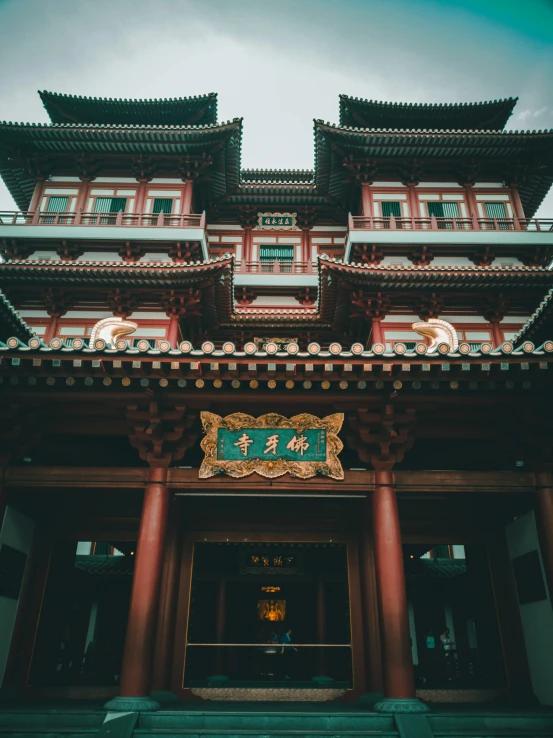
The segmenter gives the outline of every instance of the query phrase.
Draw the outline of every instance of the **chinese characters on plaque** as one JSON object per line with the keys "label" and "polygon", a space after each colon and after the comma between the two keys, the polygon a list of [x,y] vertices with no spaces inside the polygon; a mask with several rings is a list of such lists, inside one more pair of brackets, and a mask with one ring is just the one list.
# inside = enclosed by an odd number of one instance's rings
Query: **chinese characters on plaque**
{"label": "chinese characters on plaque", "polygon": [[255,472],[266,477],[276,477],[288,473],[292,476],[307,478],[320,474],[339,479],[343,479],[343,471],[337,456],[344,446],[337,435],[343,423],[343,414],[335,414],[322,419],[306,413],[289,419],[274,413],[255,418],[241,413],[235,413],[224,418],[208,412],[202,412],[202,421],[206,435],[201,444],[205,455],[200,471],[200,478],[206,478],[222,472],[234,477],[243,477]]}
{"label": "chinese characters on plaque", "polygon": [[297,213],[258,213],[258,228],[262,230],[293,230],[297,229],[296,221],[297,217]]}
{"label": "chinese characters on plaque", "polygon": [[326,461],[326,429],[311,429],[298,433],[294,429],[286,428],[277,429],[245,428],[239,431],[230,431],[224,428],[219,428],[217,433],[218,451],[217,455],[219,460],[239,460],[243,458],[253,458],[273,460],[277,458],[292,460],[303,459],[307,461]]}

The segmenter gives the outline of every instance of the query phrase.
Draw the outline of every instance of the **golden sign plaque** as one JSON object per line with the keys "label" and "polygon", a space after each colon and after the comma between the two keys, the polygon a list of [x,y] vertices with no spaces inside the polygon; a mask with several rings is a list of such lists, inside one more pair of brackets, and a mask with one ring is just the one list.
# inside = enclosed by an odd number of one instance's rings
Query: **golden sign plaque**
{"label": "golden sign plaque", "polygon": [[261,230],[297,230],[297,213],[286,213],[277,212],[273,213],[258,213],[258,221],[257,228]]}
{"label": "golden sign plaque", "polygon": [[338,455],[344,447],[338,436],[345,418],[342,412],[321,418],[308,414],[303,414],[288,418],[275,413],[270,413],[257,418],[243,413],[236,413],[223,417],[204,410],[200,416],[206,436],[200,442],[205,454],[199,473],[199,478],[208,478],[220,473],[239,478],[255,473],[268,478],[275,478],[288,473],[294,477],[306,479],[319,474],[340,480],[345,477]]}

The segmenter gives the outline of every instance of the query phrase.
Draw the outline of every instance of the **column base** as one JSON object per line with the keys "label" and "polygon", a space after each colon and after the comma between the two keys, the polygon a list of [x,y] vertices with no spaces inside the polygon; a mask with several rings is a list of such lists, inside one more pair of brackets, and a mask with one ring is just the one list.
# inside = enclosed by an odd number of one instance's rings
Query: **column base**
{"label": "column base", "polygon": [[360,704],[365,705],[372,708],[374,704],[375,704],[384,700],[384,692],[368,692],[361,695],[360,696],[357,701]]}
{"label": "column base", "polygon": [[104,704],[104,709],[110,712],[133,712],[156,711],[161,707],[159,703],[148,696],[140,697],[132,697],[118,696]]}
{"label": "column base", "polygon": [[418,699],[416,698],[386,698],[374,704],[373,709],[378,712],[387,713],[421,713],[428,712],[429,710],[428,706]]}
{"label": "column base", "polygon": [[178,697],[174,692],[167,690],[152,690],[150,695],[151,699],[158,702],[163,705],[165,703],[172,703],[180,701]]}

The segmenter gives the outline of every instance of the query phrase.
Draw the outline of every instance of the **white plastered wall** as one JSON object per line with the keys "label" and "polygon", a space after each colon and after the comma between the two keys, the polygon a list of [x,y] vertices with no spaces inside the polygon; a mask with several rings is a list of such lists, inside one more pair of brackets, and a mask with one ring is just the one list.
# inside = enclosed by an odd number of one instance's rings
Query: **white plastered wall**
{"label": "white plastered wall", "polygon": [[[536,696],[541,704],[553,706],[553,610],[550,595],[547,591],[546,585],[547,599],[535,602],[519,605],[522,624],[533,689]],[[506,526],[507,541],[511,560],[530,552],[537,550],[545,583],[545,578],[534,513],[532,510]]]}
{"label": "white plastered wall", "polygon": [[[24,553],[28,556],[31,548],[34,530],[34,522],[29,518],[13,508],[7,506],[0,532],[0,547],[4,544]],[[19,600],[0,596],[0,686],[3,681],[14,627],[19,604]]]}

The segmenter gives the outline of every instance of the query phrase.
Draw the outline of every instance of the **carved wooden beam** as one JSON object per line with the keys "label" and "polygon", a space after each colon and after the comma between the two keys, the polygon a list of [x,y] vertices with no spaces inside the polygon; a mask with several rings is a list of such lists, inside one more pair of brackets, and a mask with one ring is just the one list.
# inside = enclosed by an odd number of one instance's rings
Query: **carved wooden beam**
{"label": "carved wooden beam", "polygon": [[348,428],[352,431],[347,437],[348,445],[357,452],[361,461],[372,465],[373,469],[392,469],[394,465],[402,460],[406,451],[410,449],[414,442],[414,434],[416,419],[415,408],[398,408],[395,404],[389,403],[376,410],[365,408],[359,408],[356,413],[348,415]]}
{"label": "carved wooden beam", "polygon": [[195,443],[198,434],[188,432],[193,425],[195,419],[195,415],[186,415],[186,406],[173,406],[169,408],[162,408],[158,400],[152,398],[151,402],[127,406],[126,417],[129,428],[129,440],[132,446],[138,450],[140,457],[151,466],[166,467],[183,457],[187,449]]}

